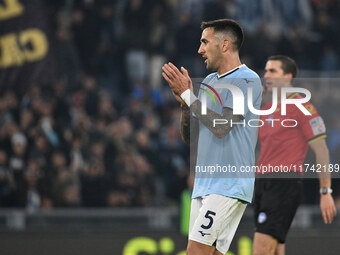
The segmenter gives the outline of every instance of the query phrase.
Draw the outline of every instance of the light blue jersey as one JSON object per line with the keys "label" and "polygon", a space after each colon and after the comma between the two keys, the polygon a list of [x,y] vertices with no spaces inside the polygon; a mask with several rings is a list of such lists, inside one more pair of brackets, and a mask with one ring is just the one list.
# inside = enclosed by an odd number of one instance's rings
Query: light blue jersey
{"label": "light blue jersey", "polygon": [[[247,202],[251,202],[254,188],[254,179],[255,175],[254,171],[250,171],[250,167],[255,166],[255,148],[257,140],[258,128],[258,116],[252,113],[248,107],[248,88],[252,87],[252,102],[255,109],[260,109],[262,94],[262,87],[260,77],[245,65],[242,65],[220,76],[216,73],[209,74],[203,82],[214,88],[220,96],[222,105],[215,96],[216,102],[207,94],[205,95],[208,108],[221,115],[223,107],[233,108],[233,97],[231,91],[226,88],[215,88],[219,84],[230,84],[236,86],[243,92],[244,98],[244,120],[235,124],[229,133],[224,138],[218,138],[203,124],[199,120],[199,133],[195,181],[192,198],[213,194],[218,194],[242,200]],[[207,86],[202,85],[198,97],[201,102],[204,93],[209,90]],[[207,91],[202,90],[203,88]]]}

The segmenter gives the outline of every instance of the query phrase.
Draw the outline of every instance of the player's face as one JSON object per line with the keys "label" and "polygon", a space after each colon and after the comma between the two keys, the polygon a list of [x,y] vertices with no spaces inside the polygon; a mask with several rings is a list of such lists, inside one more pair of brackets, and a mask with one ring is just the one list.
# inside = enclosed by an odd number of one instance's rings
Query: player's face
{"label": "player's face", "polygon": [[200,49],[199,47],[198,53],[201,54],[205,61],[204,63],[206,64],[208,70],[214,70],[212,71],[218,70],[222,56],[221,50],[220,47],[220,41],[214,33],[214,29],[210,27],[205,29],[204,29],[202,33],[201,40]]}
{"label": "player's face", "polygon": [[272,88],[275,87],[279,88],[282,87],[287,87],[291,86],[290,83],[292,76],[291,74],[285,74],[282,68],[282,64],[281,61],[277,60],[270,60],[266,62],[264,78],[265,78],[267,89],[268,92],[272,92]]}

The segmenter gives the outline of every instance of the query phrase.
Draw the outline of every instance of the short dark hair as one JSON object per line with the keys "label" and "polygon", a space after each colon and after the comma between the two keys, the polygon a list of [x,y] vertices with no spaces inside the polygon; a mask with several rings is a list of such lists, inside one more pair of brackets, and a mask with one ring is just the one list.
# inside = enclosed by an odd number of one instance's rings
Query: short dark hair
{"label": "short dark hair", "polygon": [[273,55],[275,56],[270,56],[267,61],[272,60],[280,61],[281,63],[281,67],[283,71],[285,74],[290,73],[294,76],[292,77],[295,78],[297,74],[298,70],[296,62],[291,58],[287,56],[283,55]]}
{"label": "short dark hair", "polygon": [[235,50],[239,50],[241,47],[244,39],[244,35],[243,30],[239,24],[234,20],[230,19],[219,19],[217,20],[209,21],[201,23],[201,29],[205,29],[210,27],[214,28],[214,32],[221,32],[230,33],[235,39],[232,43],[234,51]]}

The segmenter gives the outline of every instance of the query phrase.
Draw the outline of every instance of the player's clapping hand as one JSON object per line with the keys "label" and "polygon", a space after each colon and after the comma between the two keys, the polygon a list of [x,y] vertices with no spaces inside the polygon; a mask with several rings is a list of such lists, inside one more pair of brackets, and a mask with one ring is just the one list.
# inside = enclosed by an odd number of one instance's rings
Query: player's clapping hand
{"label": "player's clapping hand", "polygon": [[164,78],[168,83],[174,94],[179,95],[180,95],[186,90],[191,88],[191,80],[188,74],[188,72],[184,67],[180,67],[182,72],[179,71],[177,67],[170,62],[169,63],[164,65],[162,68],[163,72],[162,75]]}
{"label": "player's clapping hand", "polygon": [[176,94],[172,91],[172,93],[174,97],[182,106],[186,106],[186,104],[182,98],[178,95]]}
{"label": "player's clapping hand", "polygon": [[321,195],[320,202],[320,206],[322,214],[323,219],[325,224],[332,223],[333,220],[336,214],[336,209],[333,198],[331,195],[332,194],[324,194],[326,195]]}

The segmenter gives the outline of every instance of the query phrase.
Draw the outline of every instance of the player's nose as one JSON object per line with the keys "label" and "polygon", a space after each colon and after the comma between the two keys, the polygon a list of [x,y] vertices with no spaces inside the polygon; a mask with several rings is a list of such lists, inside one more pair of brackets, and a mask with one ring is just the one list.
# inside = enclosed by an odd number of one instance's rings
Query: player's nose
{"label": "player's nose", "polygon": [[200,46],[198,50],[198,54],[204,54],[204,50],[202,46]]}

